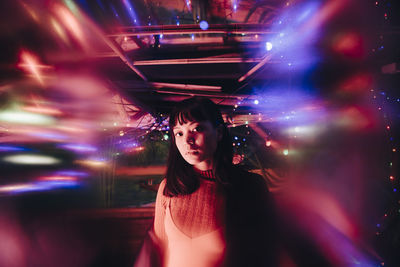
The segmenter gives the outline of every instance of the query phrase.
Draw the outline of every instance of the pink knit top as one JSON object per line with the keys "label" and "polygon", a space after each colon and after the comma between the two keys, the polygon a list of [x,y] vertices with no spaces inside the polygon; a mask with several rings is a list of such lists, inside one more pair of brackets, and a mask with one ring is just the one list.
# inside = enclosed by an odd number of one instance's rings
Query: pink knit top
{"label": "pink knit top", "polygon": [[222,190],[213,179],[212,172],[201,172],[200,186],[195,192],[189,195],[174,197],[163,196],[163,192],[166,181],[162,181],[157,194],[155,215],[154,228],[155,233],[160,242],[164,252],[164,266],[171,266],[175,267],[184,266],[197,266],[202,267],[221,266],[225,250],[224,233],[224,217],[225,195]]}

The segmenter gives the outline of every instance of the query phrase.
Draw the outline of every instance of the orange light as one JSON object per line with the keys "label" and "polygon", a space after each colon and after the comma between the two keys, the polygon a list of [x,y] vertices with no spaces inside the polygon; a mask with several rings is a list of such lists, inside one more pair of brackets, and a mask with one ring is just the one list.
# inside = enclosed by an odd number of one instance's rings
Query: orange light
{"label": "orange light", "polygon": [[48,176],[44,177],[40,177],[39,180],[44,181],[77,181],[77,178],[76,177],[68,176]]}

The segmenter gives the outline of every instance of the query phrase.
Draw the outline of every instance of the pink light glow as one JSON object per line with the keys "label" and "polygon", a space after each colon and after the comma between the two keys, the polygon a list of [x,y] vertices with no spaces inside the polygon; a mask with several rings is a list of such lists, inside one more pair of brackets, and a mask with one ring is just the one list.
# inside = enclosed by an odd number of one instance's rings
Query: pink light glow
{"label": "pink light glow", "polygon": [[22,51],[20,55],[20,62],[18,65],[19,67],[29,73],[42,85],[44,84],[43,75],[41,71],[41,69],[46,68],[51,68],[50,66],[42,65],[40,64],[39,60],[36,56],[31,53],[27,51]]}
{"label": "pink light glow", "polygon": [[54,11],[56,15],[57,15],[64,26],[75,38],[79,43],[85,50],[89,50],[90,49],[88,45],[88,43],[84,35],[83,30],[79,22],[74,16],[68,9],[61,5],[56,4],[54,7]]}
{"label": "pink light glow", "polygon": [[26,111],[43,114],[50,115],[62,115],[63,113],[59,110],[54,108],[48,107],[30,106],[26,106],[22,108],[25,112]]}

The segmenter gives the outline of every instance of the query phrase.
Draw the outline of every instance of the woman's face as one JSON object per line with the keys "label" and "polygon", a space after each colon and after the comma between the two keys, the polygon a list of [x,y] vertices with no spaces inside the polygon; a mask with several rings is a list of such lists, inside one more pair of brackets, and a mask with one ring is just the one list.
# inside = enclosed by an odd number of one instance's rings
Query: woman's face
{"label": "woman's face", "polygon": [[208,121],[201,122],[191,121],[181,124],[178,122],[173,129],[174,139],[175,137],[175,143],[181,155],[185,160],[187,162],[196,168],[203,171],[211,169],[213,162],[213,156],[217,148],[217,144],[221,137],[218,130]]}

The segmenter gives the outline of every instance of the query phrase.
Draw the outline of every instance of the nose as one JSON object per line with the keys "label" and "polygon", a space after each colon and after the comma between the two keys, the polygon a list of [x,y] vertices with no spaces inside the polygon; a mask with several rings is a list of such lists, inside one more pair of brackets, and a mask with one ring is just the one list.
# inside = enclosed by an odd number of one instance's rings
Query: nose
{"label": "nose", "polygon": [[186,137],[186,143],[189,144],[194,144],[194,137],[190,134],[189,133]]}

